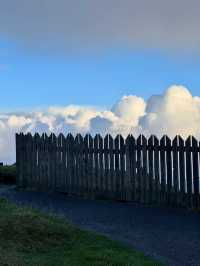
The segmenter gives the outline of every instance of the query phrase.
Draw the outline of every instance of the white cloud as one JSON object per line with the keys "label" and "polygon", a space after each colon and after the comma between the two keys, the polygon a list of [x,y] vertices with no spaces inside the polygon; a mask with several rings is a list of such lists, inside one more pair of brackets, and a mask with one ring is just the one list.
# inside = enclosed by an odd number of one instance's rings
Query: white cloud
{"label": "white cloud", "polygon": [[146,114],[140,119],[139,123],[144,133],[148,134],[152,133],[162,137],[163,134],[167,134],[172,137],[178,134],[182,135],[185,139],[190,134],[200,138],[200,129],[199,125],[200,121],[200,97],[192,97],[192,96],[188,89],[182,86],[172,86],[166,90],[164,94],[159,96],[153,96],[147,101]]}
{"label": "white cloud", "polygon": [[99,108],[78,106],[72,105],[64,107],[56,106],[50,107],[45,111],[39,111],[23,114],[19,113],[9,114],[0,113],[0,161],[11,163],[15,161],[15,141],[14,136],[16,132],[22,131],[26,133],[30,131],[33,135],[36,131],[40,133],[44,132],[58,134],[62,132],[66,134],[70,132],[74,134],[79,133],[85,134],[89,132],[93,135],[100,133],[103,135],[110,133],[113,135],[120,134],[126,136],[131,133],[136,136],[141,133],[146,135],[155,134],[160,138],[164,133],[173,138],[176,134],[180,134],[185,138],[190,134],[200,138],[200,97],[193,97],[188,89],[182,86],[171,86],[161,95],[152,95],[146,103],[142,98],[131,95],[122,97],[110,110],[99,110]]}
{"label": "white cloud", "polygon": [[138,118],[143,115],[144,115],[145,110],[145,106],[146,106],[145,102],[142,98],[135,96],[129,95],[131,96],[126,96],[122,97],[122,99],[113,106],[112,111],[117,116],[128,122],[131,122],[133,126],[136,126],[138,123]]}
{"label": "white cloud", "polygon": [[18,128],[18,127],[22,127],[30,123],[31,123],[31,119],[29,118],[27,118],[23,116],[12,115],[8,117],[7,123],[9,127]]}

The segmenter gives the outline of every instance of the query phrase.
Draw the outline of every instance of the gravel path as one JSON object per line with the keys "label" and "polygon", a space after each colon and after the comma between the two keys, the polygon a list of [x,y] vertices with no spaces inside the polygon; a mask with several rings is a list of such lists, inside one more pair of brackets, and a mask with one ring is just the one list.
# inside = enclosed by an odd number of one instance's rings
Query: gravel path
{"label": "gravel path", "polygon": [[167,265],[178,266],[200,266],[200,214],[189,212],[185,210],[180,210],[142,206],[132,203],[121,203],[85,200],[69,197],[56,193],[45,193],[37,192],[17,191],[14,186],[0,186],[0,196],[3,196],[19,204],[36,207],[46,212],[60,214],[64,215],[68,220],[82,228],[92,230],[106,235],[113,239],[123,242],[163,262]]}

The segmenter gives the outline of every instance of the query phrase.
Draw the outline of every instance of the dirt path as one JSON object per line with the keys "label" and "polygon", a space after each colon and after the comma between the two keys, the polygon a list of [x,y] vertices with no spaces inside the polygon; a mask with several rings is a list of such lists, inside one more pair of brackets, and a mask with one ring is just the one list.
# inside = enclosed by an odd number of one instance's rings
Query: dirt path
{"label": "dirt path", "polygon": [[82,228],[92,230],[106,235],[113,239],[119,240],[130,245],[139,250],[169,265],[176,266],[200,266],[200,214],[189,212],[185,210],[176,210],[160,208],[147,207],[131,203],[119,203],[87,200],[71,198],[57,193],[52,194],[36,192],[16,191],[14,187],[0,186],[0,196],[3,196],[19,204],[36,207],[46,212],[64,215],[68,220]]}

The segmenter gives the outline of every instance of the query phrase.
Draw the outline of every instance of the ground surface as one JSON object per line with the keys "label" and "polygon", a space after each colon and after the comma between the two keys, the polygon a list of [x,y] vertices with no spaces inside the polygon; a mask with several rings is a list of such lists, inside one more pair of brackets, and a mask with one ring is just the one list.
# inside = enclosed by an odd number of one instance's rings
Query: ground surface
{"label": "ground surface", "polygon": [[122,241],[145,253],[169,265],[176,266],[200,266],[200,214],[190,212],[185,210],[181,210],[141,206],[133,203],[119,203],[87,200],[71,198],[60,194],[52,194],[37,192],[17,191],[12,187],[2,187],[0,190],[0,196],[4,196],[13,201],[21,204],[36,207],[49,213],[63,214],[70,221],[80,227],[92,230],[107,235],[113,239]]}
{"label": "ground surface", "polygon": [[6,199],[0,197],[0,265],[3,266],[74,266],[161,266],[160,264],[148,257],[144,256],[141,252],[135,251],[129,247],[116,241],[111,240],[104,236],[99,235],[95,233],[80,229],[66,221],[66,219],[46,214],[36,209],[18,206]]}

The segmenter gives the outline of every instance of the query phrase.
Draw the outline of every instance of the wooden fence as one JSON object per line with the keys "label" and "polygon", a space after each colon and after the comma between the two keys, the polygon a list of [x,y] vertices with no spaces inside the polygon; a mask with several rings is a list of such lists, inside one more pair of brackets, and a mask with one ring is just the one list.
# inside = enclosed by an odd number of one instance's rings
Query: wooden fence
{"label": "wooden fence", "polygon": [[168,136],[163,136],[160,140],[152,135],[148,140],[142,135],[136,139],[130,135],[125,139],[120,135],[113,139],[109,134],[103,139],[99,134],[92,138],[91,135],[87,135],[83,138],[79,133],[75,138],[70,134],[66,137],[61,133],[57,138],[53,133],[49,136],[36,134],[34,135],[21,133],[16,135],[16,147],[17,169],[18,174],[17,185],[41,190],[58,191],[73,195],[77,195],[94,198],[98,197],[111,199],[140,202],[142,203],[185,207],[190,208],[200,208],[200,144],[195,138],[190,135],[185,142],[180,136],[176,136],[172,142]]}

